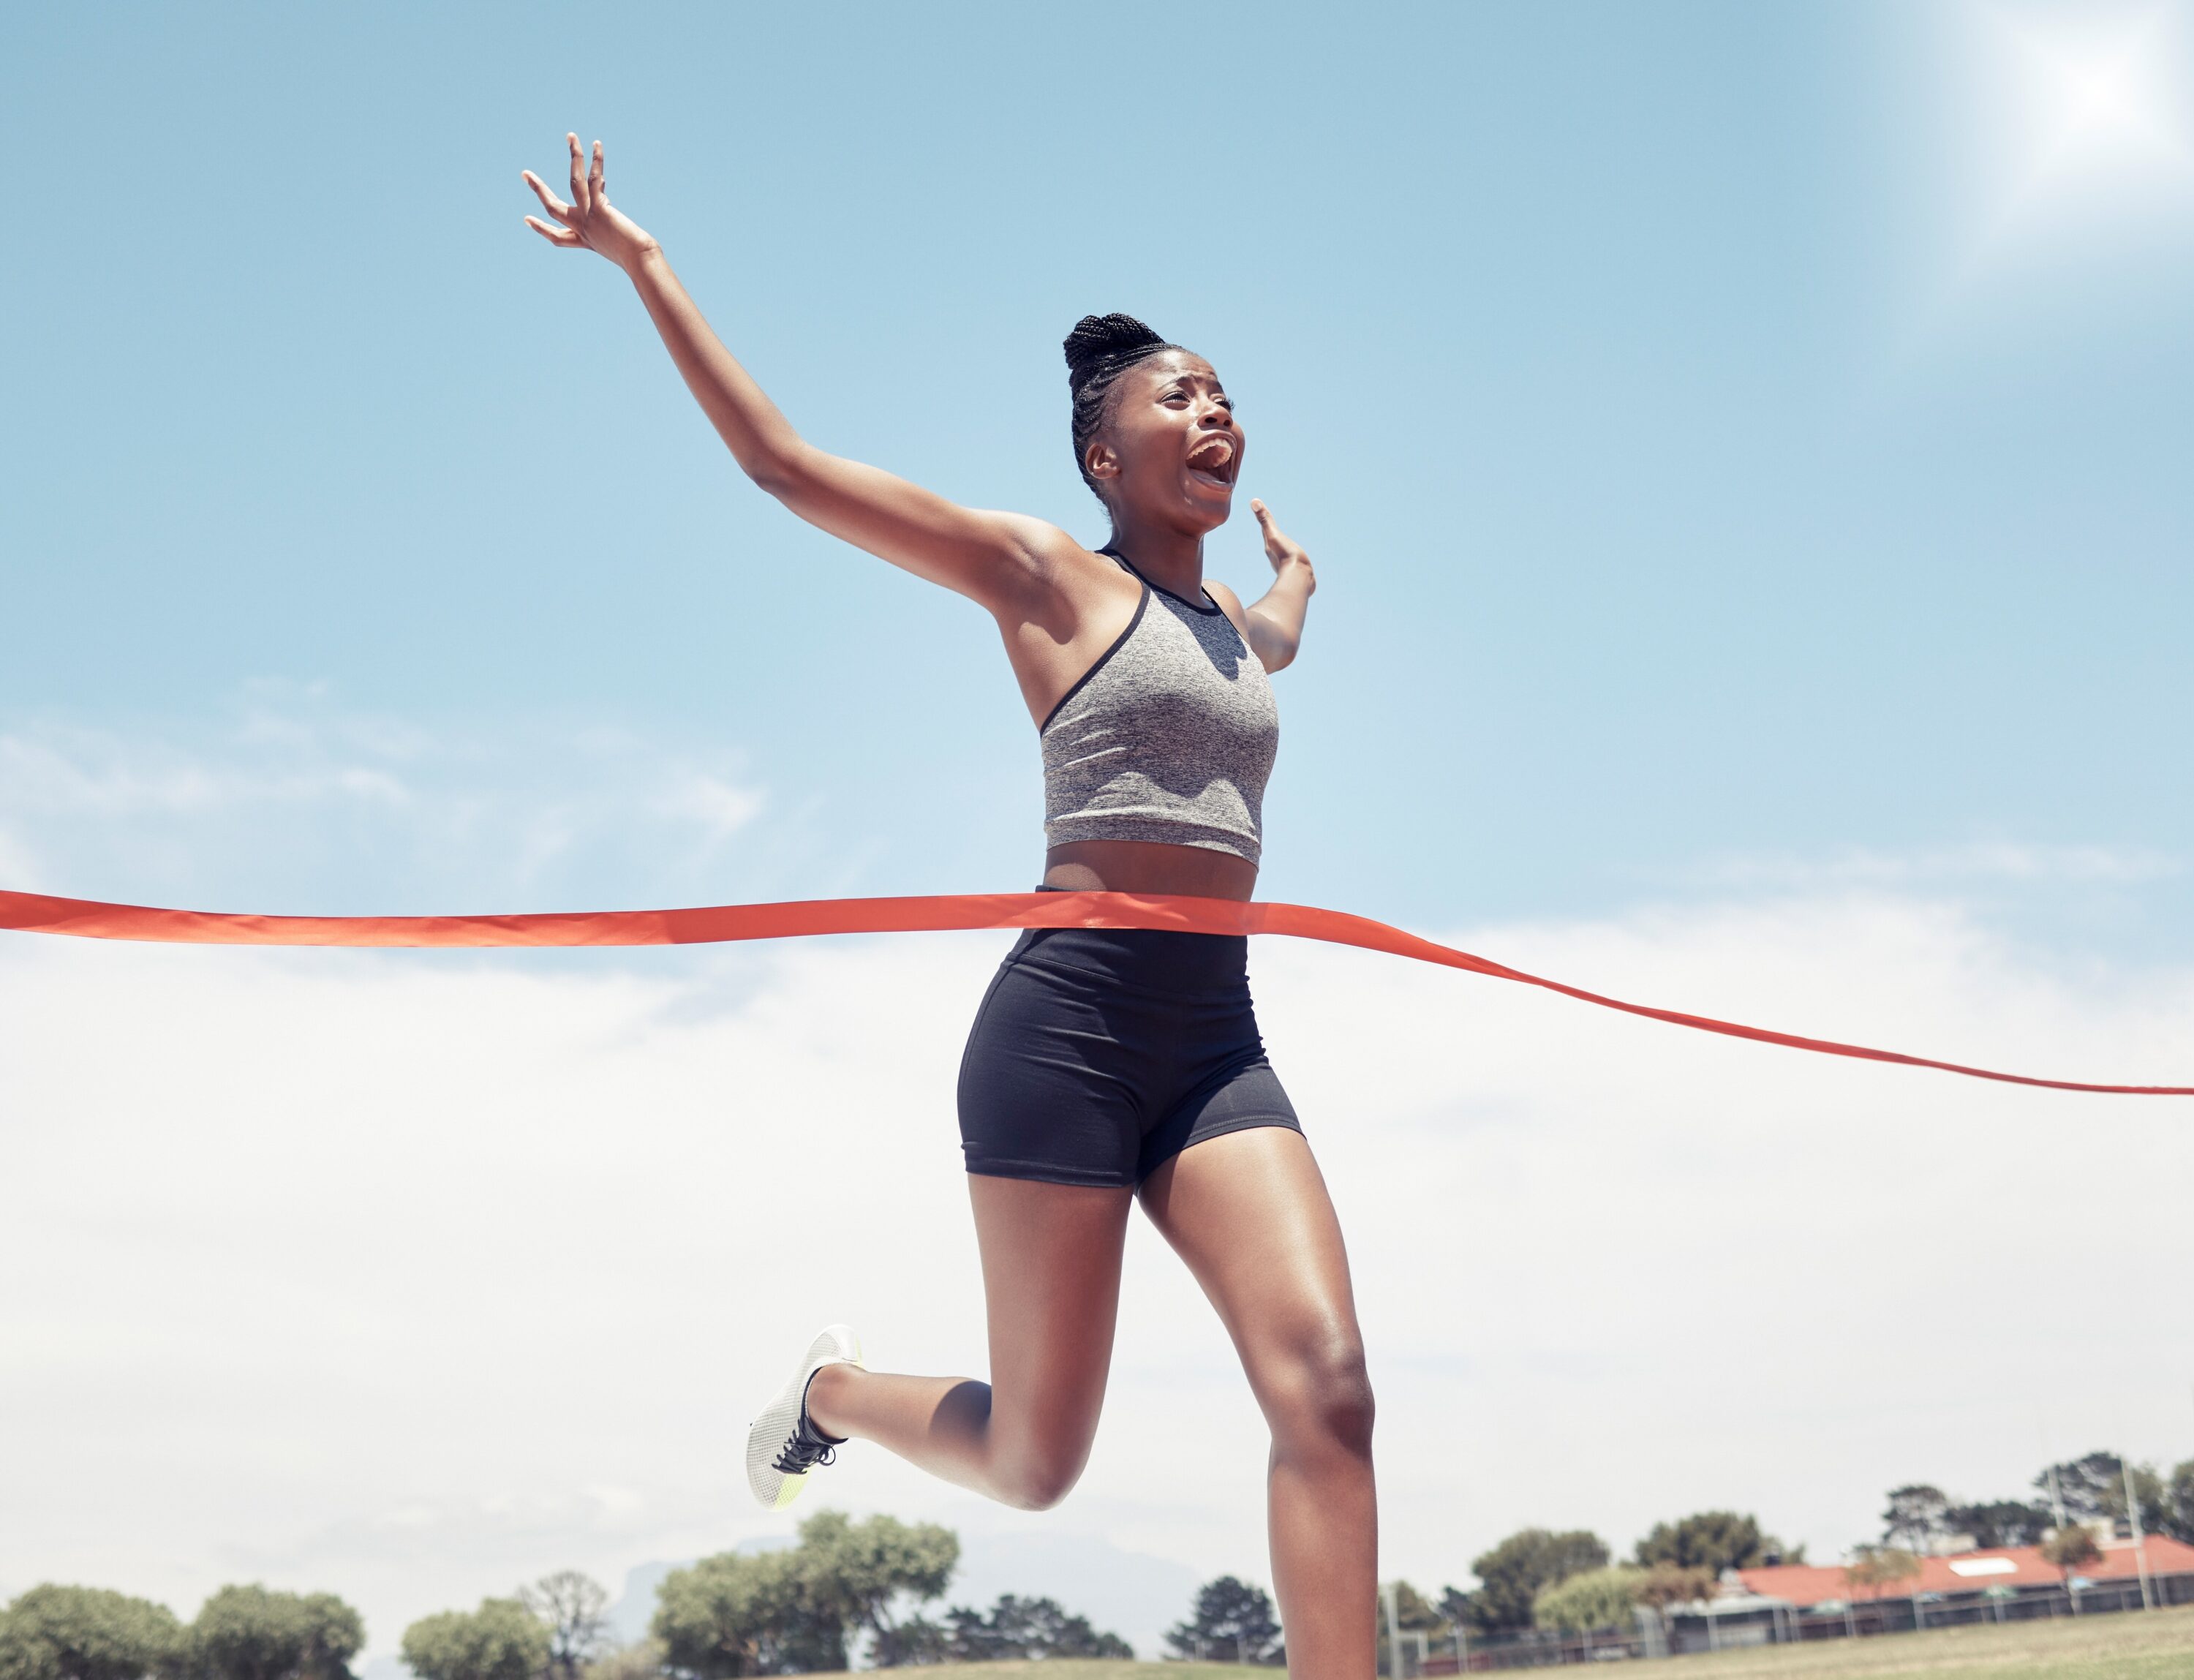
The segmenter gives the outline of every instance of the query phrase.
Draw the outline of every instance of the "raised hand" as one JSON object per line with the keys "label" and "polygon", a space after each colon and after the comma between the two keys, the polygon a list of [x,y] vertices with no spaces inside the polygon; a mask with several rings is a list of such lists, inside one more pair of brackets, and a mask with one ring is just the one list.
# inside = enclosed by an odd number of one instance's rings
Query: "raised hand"
{"label": "raised hand", "polygon": [[592,149],[590,164],[575,133],[567,135],[572,203],[567,204],[553,193],[531,170],[521,173],[554,223],[530,215],[525,222],[554,245],[593,250],[628,271],[642,258],[658,249],[656,240],[609,203],[605,181],[602,143],[597,141]]}
{"label": "raised hand", "polygon": [[1316,578],[1306,550],[1281,532],[1264,502],[1253,498],[1250,506],[1261,528],[1266,555],[1276,574],[1274,584],[1264,596],[1246,609],[1248,642],[1267,671],[1278,671],[1293,661],[1299,648],[1308,601],[1316,588]]}
{"label": "raised hand", "polygon": [[1278,576],[1285,578],[1291,567],[1300,567],[1300,581],[1306,595],[1316,589],[1315,573],[1306,550],[1280,530],[1266,504],[1261,499],[1252,498],[1250,507],[1260,526],[1267,559]]}

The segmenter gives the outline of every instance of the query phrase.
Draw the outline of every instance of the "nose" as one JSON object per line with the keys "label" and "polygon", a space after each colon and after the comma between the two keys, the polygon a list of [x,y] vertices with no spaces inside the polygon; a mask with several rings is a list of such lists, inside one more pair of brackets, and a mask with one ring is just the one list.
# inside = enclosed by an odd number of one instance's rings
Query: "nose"
{"label": "nose", "polygon": [[1198,427],[1210,429],[1230,430],[1235,426],[1232,411],[1217,398],[1206,398],[1198,417]]}

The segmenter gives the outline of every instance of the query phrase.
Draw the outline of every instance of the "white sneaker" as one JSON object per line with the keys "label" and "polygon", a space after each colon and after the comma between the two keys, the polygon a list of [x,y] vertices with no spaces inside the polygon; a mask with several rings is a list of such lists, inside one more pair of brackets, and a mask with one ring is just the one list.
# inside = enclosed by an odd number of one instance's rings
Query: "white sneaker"
{"label": "white sneaker", "polygon": [[811,1344],[792,1378],[751,1424],[747,1445],[746,1468],[750,1488],[761,1505],[782,1510],[799,1496],[810,1470],[833,1462],[835,1447],[842,1441],[823,1435],[808,1417],[805,1403],[807,1387],[816,1372],[826,1366],[842,1363],[863,1366],[858,1338],[849,1326],[835,1324],[824,1329]]}

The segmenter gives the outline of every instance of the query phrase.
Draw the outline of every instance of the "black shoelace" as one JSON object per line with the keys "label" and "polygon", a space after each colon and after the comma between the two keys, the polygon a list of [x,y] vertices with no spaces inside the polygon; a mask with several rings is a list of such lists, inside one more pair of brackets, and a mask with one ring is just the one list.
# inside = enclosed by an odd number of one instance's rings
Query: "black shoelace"
{"label": "black shoelace", "polygon": [[811,1423],[803,1409],[792,1436],[774,1461],[773,1469],[784,1475],[801,1475],[816,1467],[828,1466],[835,1463],[835,1446],[841,1443],[824,1438]]}

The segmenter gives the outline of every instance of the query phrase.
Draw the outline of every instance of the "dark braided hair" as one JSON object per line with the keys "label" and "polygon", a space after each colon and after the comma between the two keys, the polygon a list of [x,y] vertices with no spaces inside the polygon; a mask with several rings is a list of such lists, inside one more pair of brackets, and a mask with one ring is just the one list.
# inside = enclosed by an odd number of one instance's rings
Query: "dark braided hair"
{"label": "dark braided hair", "polygon": [[1117,312],[1104,316],[1085,315],[1064,340],[1072,403],[1071,432],[1078,470],[1094,493],[1099,489],[1087,466],[1087,449],[1106,417],[1111,390],[1122,372],[1160,351],[1178,348],[1137,319]]}

